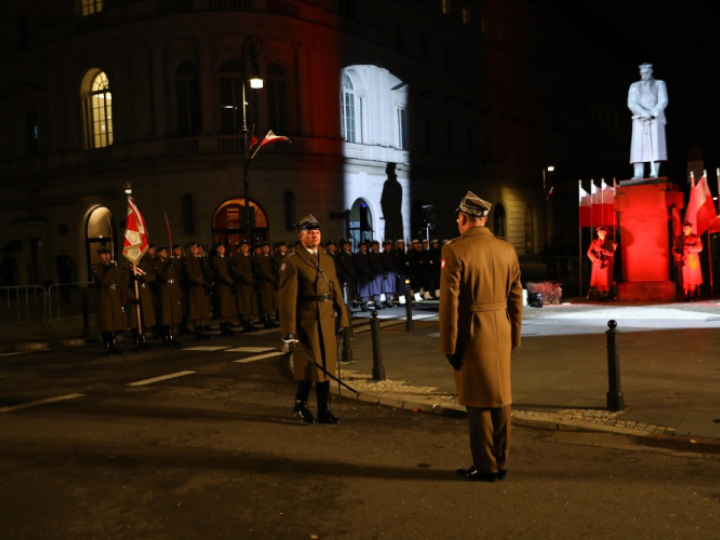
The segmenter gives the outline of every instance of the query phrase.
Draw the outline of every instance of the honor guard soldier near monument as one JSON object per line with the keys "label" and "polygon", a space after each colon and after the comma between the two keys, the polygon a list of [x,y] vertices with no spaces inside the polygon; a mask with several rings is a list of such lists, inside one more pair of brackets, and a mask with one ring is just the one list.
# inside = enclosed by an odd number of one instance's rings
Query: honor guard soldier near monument
{"label": "honor guard soldier near monument", "polygon": [[702,272],[699,255],[703,250],[703,244],[701,238],[697,235],[692,233],[693,223],[685,222],[682,227],[682,235],[676,238],[672,250],[674,258],[679,267],[678,276],[683,288],[685,301],[690,303],[699,291],[699,286],[703,283]]}
{"label": "honor guard soldier near monument", "polygon": [[461,236],[443,246],[441,254],[441,287],[439,313],[441,350],[453,367],[459,403],[467,407],[473,465],[466,469],[458,469],[456,473],[471,480],[491,482],[505,478],[510,435],[511,375],[511,352],[520,344],[523,304],[518,257],[512,245],[496,237],[485,226],[491,204],[468,191],[456,211],[458,227]]}
{"label": "honor guard soldier near monument", "polygon": [[308,407],[307,403],[311,386],[315,382],[317,398],[317,423],[337,424],[339,420],[333,415],[330,405],[330,375],[335,375],[337,368],[337,349],[336,336],[350,324],[332,259],[326,254],[320,252],[321,226],[311,214],[294,225],[299,229],[299,237],[303,245],[285,259],[280,269],[279,303],[282,340],[293,352],[293,375],[298,384],[293,415],[312,425],[316,421]]}
{"label": "honor guard soldier near monument", "polygon": [[[129,324],[136,349],[147,350],[153,348],[145,342],[145,329],[155,327],[157,323],[156,318],[156,302],[150,289],[156,285],[157,277],[154,269],[155,259],[147,252],[137,264],[138,273],[134,275],[132,265],[124,270],[124,282],[131,292],[134,288],[134,281],[137,281],[139,298],[136,299],[133,293],[129,298],[130,302],[126,307],[129,314]],[[140,305],[142,328],[138,329],[137,312],[137,305]]]}
{"label": "honor guard soldier near monument", "polygon": [[256,252],[254,272],[259,288],[260,293],[258,302],[260,310],[260,318],[266,329],[276,328],[279,326],[271,320],[278,308],[276,285],[278,281],[272,269],[273,263],[268,242],[263,242],[259,253]]}
{"label": "honor guard soldier near monument", "polygon": [[652,64],[646,63],[639,65],[641,80],[630,85],[628,96],[628,107],[632,113],[632,131],[630,161],[634,168],[633,181],[645,178],[645,163],[650,163],[650,172],[649,177],[654,178],[659,177],[659,162],[667,160],[666,138],[665,133],[666,118],[664,112],[668,102],[667,89],[664,81],[657,80],[652,77]]}
{"label": "honor guard soldier near monument", "polygon": [[209,272],[204,269],[204,264],[200,246],[197,242],[190,242],[188,245],[190,250],[190,254],[186,256],[185,269],[185,273],[188,289],[188,321],[195,327],[195,336],[196,340],[209,340],[213,338],[205,333],[205,322],[211,317],[210,292],[213,284],[207,280]]}
{"label": "honor guard soldier near monument", "polygon": [[[595,288],[599,296],[599,301],[604,301],[607,297],[609,291],[614,283],[614,278],[613,274],[614,266],[614,258],[617,245],[608,236],[608,231],[606,227],[602,226],[597,228],[597,238],[592,241],[586,254],[592,263],[592,269],[590,285],[591,289]],[[588,292],[588,297],[590,296],[590,292]]]}
{"label": "honor guard soldier near monument", "polygon": [[237,308],[235,296],[235,283],[233,278],[230,260],[226,255],[226,249],[223,243],[215,243],[211,251],[210,258],[210,266],[214,276],[213,294],[212,296],[214,304],[215,312],[220,323],[221,336],[233,336],[237,334],[231,329],[231,325],[237,314]]}
{"label": "honor guard soldier near monument", "polygon": [[237,297],[237,312],[245,333],[254,332],[258,330],[253,326],[253,317],[258,314],[257,297],[255,290],[255,286],[253,272],[253,262],[250,252],[250,247],[247,240],[242,240],[236,244],[236,248],[237,252],[233,260],[234,266],[234,277],[236,285]]}
{"label": "honor guard soldier near monument", "polygon": [[93,280],[97,288],[97,319],[98,329],[101,333],[105,355],[124,353],[118,348],[116,342],[116,332],[124,329],[125,325],[122,308],[126,298],[130,298],[130,293],[125,287],[115,261],[111,260],[111,254],[109,249],[102,247],[96,251],[100,256],[101,261],[92,266],[92,272]]}

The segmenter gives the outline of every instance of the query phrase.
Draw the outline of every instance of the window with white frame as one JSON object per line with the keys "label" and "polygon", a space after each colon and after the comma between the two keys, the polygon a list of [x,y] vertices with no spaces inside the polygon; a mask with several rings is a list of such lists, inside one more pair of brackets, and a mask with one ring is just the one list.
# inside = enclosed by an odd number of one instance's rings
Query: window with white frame
{"label": "window with white frame", "polygon": [[353,143],[358,142],[357,131],[357,124],[356,120],[358,112],[357,109],[357,97],[352,80],[347,73],[343,73],[341,104],[342,110],[341,114],[342,118],[342,135],[347,142]]}
{"label": "window with white frame", "polygon": [[406,110],[400,107],[397,111],[397,117],[398,139],[398,148],[404,150],[408,148],[407,143],[407,125]]}
{"label": "window with white frame", "polygon": [[88,143],[88,148],[100,148],[109,146],[113,144],[113,130],[112,97],[109,81],[107,75],[102,71],[97,71],[90,81],[89,88],[86,87],[86,108]]}

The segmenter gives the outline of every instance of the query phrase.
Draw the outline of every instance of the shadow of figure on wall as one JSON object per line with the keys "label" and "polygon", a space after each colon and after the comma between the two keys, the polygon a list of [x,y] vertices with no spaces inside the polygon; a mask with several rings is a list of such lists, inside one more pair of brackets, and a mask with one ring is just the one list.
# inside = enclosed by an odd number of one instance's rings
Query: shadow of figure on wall
{"label": "shadow of figure on wall", "polygon": [[386,169],[387,179],[384,184],[381,199],[381,206],[385,222],[384,239],[391,239],[395,240],[403,238],[402,202],[403,192],[401,184],[397,180],[396,170],[396,163],[387,163]]}

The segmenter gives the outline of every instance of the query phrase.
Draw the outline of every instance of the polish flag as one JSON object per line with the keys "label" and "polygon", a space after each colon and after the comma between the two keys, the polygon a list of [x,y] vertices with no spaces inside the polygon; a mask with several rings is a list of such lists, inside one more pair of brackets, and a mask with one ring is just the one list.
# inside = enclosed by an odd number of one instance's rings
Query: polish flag
{"label": "polish flag", "polygon": [[712,226],[714,226],[718,215],[707,181],[706,174],[703,174],[699,181],[691,189],[690,196],[687,208],[685,212],[685,220],[693,225],[693,234],[701,235]]}
{"label": "polish flag", "polygon": [[602,210],[599,214],[601,217],[601,225],[613,227],[615,222],[614,215],[615,210],[614,207],[614,198],[615,192],[613,187],[606,184],[603,178],[601,182],[601,205]]}
{"label": "polish flag", "polygon": [[603,193],[602,189],[598,188],[595,184],[593,180],[591,180],[591,188],[590,192],[591,200],[591,227],[598,227],[604,223],[602,223],[603,213],[603,206],[602,201]]}
{"label": "polish flag", "polygon": [[126,228],[123,246],[123,254],[133,265],[137,265],[147,251],[149,246],[147,229],[143,218],[132,197],[128,195],[128,207],[126,223]]}
{"label": "polish flag", "polygon": [[[292,143],[288,137],[275,135],[273,131],[270,129],[264,138],[256,148],[250,159],[253,159],[259,150],[262,147],[272,143],[280,141]],[[255,144],[258,139],[255,139]]]}
{"label": "polish flag", "polygon": [[579,227],[589,227],[592,225],[591,220],[591,195],[582,188],[581,181],[578,182],[579,196]]}

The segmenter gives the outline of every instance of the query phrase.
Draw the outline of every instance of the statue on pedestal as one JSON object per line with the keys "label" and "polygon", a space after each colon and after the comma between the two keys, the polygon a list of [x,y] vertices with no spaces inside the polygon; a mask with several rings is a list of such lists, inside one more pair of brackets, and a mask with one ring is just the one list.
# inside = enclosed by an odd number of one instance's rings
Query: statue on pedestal
{"label": "statue on pedestal", "polygon": [[699,287],[703,282],[702,273],[699,255],[703,250],[703,244],[701,239],[698,235],[692,234],[692,224],[688,222],[684,222],[682,228],[683,234],[675,239],[672,251],[676,262],[679,266],[678,278],[681,277],[685,302],[692,301],[694,297],[698,295]]}
{"label": "statue on pedestal", "polygon": [[664,110],[668,104],[667,89],[664,81],[657,80],[652,77],[652,64],[645,63],[639,66],[641,80],[630,85],[628,97],[628,106],[632,113],[632,133],[630,157],[630,162],[634,168],[633,180],[645,178],[645,162],[650,164],[650,178],[657,178],[659,174],[659,162],[667,160],[665,129],[666,120]]}

